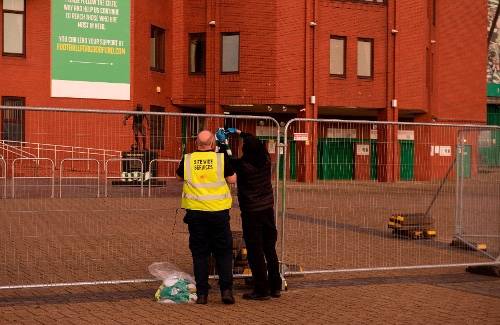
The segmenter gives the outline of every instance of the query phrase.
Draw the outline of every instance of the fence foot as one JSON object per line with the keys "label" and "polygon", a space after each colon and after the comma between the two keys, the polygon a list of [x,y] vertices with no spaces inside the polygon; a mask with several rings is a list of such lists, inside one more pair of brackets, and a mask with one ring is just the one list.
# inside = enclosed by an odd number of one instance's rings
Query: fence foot
{"label": "fence foot", "polygon": [[488,246],[484,243],[478,243],[470,241],[459,235],[455,235],[450,245],[456,247],[468,250],[476,251],[479,252],[493,260],[497,259],[496,258],[490,254],[486,252]]}
{"label": "fence foot", "polygon": [[466,268],[466,272],[483,275],[489,276],[500,277],[500,267],[496,265],[482,265],[480,266],[470,266]]}

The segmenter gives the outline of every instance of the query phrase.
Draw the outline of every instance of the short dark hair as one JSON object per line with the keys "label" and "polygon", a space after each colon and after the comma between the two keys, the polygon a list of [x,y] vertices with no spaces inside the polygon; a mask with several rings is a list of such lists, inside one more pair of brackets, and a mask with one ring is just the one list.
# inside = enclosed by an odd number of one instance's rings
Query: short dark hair
{"label": "short dark hair", "polygon": [[137,104],[136,106],[136,110],[142,110],[142,108],[143,108],[141,104]]}
{"label": "short dark hair", "polygon": [[266,147],[262,141],[252,135],[244,138],[243,143],[242,152],[243,150],[242,160],[246,161],[255,166],[256,167],[260,168],[270,162],[270,157]]}

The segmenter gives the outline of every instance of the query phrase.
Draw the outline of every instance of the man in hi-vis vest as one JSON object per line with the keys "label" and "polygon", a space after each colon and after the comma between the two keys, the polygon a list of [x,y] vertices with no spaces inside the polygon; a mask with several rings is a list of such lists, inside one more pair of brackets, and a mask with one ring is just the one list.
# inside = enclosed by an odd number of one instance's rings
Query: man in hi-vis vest
{"label": "man in hi-vis vest", "polygon": [[229,222],[230,218],[229,211],[232,205],[231,193],[228,184],[236,183],[236,176],[227,156],[222,153],[215,153],[215,137],[210,131],[204,130],[199,133],[196,140],[197,150],[193,153],[184,155],[177,170],[177,175],[184,181],[181,207],[187,210],[184,221],[188,226],[189,232],[189,246],[192,254],[194,274],[197,288],[198,304],[206,304],[208,296],[208,278],[209,274],[208,263],[210,252],[215,256],[222,301],[226,304],[234,304],[234,298],[232,292],[233,277],[232,272],[232,235]]}

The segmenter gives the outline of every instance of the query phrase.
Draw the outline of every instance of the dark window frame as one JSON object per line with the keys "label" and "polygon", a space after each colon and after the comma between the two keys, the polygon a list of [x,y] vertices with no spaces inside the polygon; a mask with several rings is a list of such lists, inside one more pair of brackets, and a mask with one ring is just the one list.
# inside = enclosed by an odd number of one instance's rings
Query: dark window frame
{"label": "dark window frame", "polygon": [[[241,39],[240,32],[223,32],[221,33],[220,44],[220,66],[221,74],[239,74],[240,72],[240,61],[241,55],[240,57],[241,50],[240,52],[241,46]],[[223,71],[223,40],[224,36],[235,36],[233,35],[238,35],[238,66],[237,71]]]}
{"label": "dark window frame", "polygon": [[[24,0],[24,11],[8,10],[3,9],[3,1],[2,4],[2,27],[1,25],[2,31],[2,56],[21,57],[26,57],[26,34],[27,36],[26,29],[26,13],[27,9],[26,4],[26,0]],[[5,13],[20,14],[23,16],[23,43],[22,47],[23,47],[22,53],[15,53],[5,52],[5,47],[4,49],[5,41],[5,32],[4,28],[5,24]]]}
{"label": "dark window frame", "polygon": [[[342,79],[346,79],[347,75],[346,73],[347,59],[347,36],[334,35],[330,35],[330,39],[329,42],[333,39],[342,40],[344,41],[343,46],[343,74],[338,74],[330,73],[330,70],[331,66],[329,66],[329,73],[331,77]],[[329,60],[332,54],[331,51],[331,43],[330,42],[329,44]]]}
{"label": "dark window frame", "polygon": [[[374,78],[374,38],[357,38],[357,46],[359,42],[368,42],[371,44],[370,49],[370,76],[362,76],[358,75],[358,72],[356,68],[357,79],[361,79],[368,80],[373,80]],[[358,59],[357,62],[357,66],[358,68],[359,61]],[[357,59],[359,53],[357,53]],[[358,51],[358,45],[356,48],[357,48]]]}
{"label": "dark window frame", "polygon": [[155,59],[154,66],[152,66],[152,62],[150,62],[150,70],[163,73],[165,72],[165,58],[166,54],[165,47],[165,37],[166,31],[162,28],[151,24],[150,37],[155,39]]}
{"label": "dark window frame", "polygon": [[[2,109],[0,113],[0,139],[3,140],[23,142],[25,141],[25,118],[26,120],[25,114],[26,116],[25,111],[20,111],[21,113],[21,122],[20,120],[21,128],[21,139],[19,140],[4,139],[4,125],[5,113],[6,109]],[[6,101],[10,100],[15,101],[21,101],[22,103],[23,104],[18,106],[26,106],[26,99],[25,97],[13,96],[2,96],[1,98],[1,102],[2,106],[13,106],[11,105],[6,105]]]}
{"label": "dark window frame", "polygon": [[[202,32],[198,33],[189,33],[188,36],[188,73],[191,75],[205,75],[206,71],[206,33]],[[201,39],[203,42],[203,59],[201,62],[202,66],[200,70],[202,71],[196,71],[192,72],[191,69],[191,44],[193,39]]]}

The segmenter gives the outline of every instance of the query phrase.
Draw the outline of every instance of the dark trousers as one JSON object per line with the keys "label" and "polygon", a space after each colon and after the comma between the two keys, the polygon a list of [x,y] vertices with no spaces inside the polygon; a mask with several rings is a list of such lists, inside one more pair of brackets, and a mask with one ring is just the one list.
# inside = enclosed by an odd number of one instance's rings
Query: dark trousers
{"label": "dark trousers", "polygon": [[208,266],[209,255],[212,253],[215,257],[217,270],[219,277],[219,282],[220,290],[232,289],[233,280],[232,267],[232,235],[229,222],[230,218],[228,210],[214,212],[210,212],[191,210],[187,210],[184,222],[188,225],[189,235],[189,245],[192,255],[194,273],[198,295],[207,295],[209,287],[208,282],[209,271]]}
{"label": "dark trousers", "polygon": [[275,247],[277,239],[277,231],[274,220],[274,210],[272,208],[260,211],[241,211],[243,234],[247,249],[248,259],[251,270],[254,283],[254,291],[259,294],[268,295],[270,290],[276,290],[281,289],[281,279],[279,271],[279,263]]}

